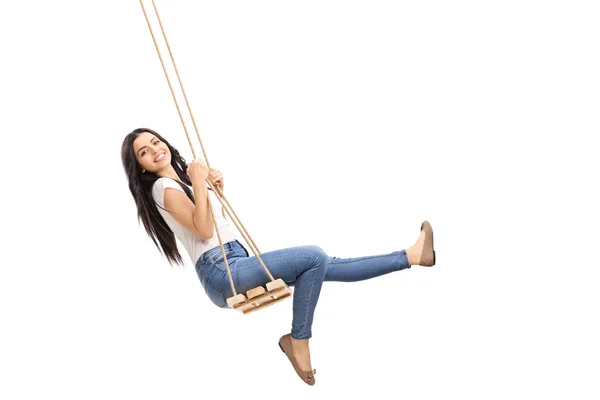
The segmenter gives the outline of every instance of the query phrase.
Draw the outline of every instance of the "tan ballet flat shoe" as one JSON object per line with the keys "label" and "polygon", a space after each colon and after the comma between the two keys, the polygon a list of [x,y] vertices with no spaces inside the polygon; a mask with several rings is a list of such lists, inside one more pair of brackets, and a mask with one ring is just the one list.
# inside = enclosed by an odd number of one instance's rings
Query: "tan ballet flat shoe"
{"label": "tan ballet flat shoe", "polygon": [[431,226],[428,221],[424,221],[421,226],[421,231],[425,232],[424,248],[420,259],[419,265],[424,266],[431,266],[435,265],[436,259],[433,240],[433,231]]}
{"label": "tan ballet flat shoe", "polygon": [[300,368],[294,355],[291,340],[291,334],[286,334],[281,337],[279,341],[279,346],[286,355],[293,366],[296,372],[301,379],[306,383],[311,386],[315,384],[314,374],[316,374],[316,368],[311,371],[305,371]]}

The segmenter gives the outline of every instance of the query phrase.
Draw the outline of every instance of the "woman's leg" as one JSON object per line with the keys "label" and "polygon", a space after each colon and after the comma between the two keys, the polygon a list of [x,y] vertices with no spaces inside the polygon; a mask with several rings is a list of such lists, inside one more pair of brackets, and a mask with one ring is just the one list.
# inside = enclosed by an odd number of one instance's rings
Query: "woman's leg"
{"label": "woman's leg", "polygon": [[[312,337],[312,322],[323,281],[341,281],[348,282],[364,280],[409,268],[413,265],[417,265],[423,251],[424,231],[418,241],[407,250],[396,251],[388,254],[350,258],[329,257],[320,247],[311,245],[294,247],[263,253],[259,256],[275,278],[281,278],[289,285],[295,287],[293,301],[293,318],[291,334],[295,353],[302,368],[310,371],[310,356],[308,348],[308,339]],[[270,281],[255,255],[250,257],[244,248],[227,257],[237,293],[243,293],[258,286],[263,286]],[[216,266],[218,270],[211,274],[212,283],[224,291],[225,298],[233,296],[222,260]]]}
{"label": "woman's leg", "polygon": [[328,267],[325,281],[336,281],[351,282],[369,279],[396,271],[409,268],[413,265],[419,265],[430,266],[435,262],[435,258],[433,248],[433,233],[428,222],[423,222],[421,233],[414,245],[405,250],[397,251],[387,254],[353,258],[343,258],[331,257]]}
{"label": "woman's leg", "polygon": [[[266,252],[259,255],[261,259],[273,277],[282,279],[289,285],[295,287],[293,298],[293,316],[291,338],[294,355],[300,367],[306,371],[311,371],[310,354],[308,346],[308,340],[312,335],[311,330],[314,312],[326,273],[328,264],[331,258],[319,246],[307,245]],[[247,251],[241,246],[227,257],[235,287],[238,293],[243,293],[253,288],[264,285],[269,282],[269,278],[259,262],[256,256],[249,256]],[[199,264],[199,275],[201,282],[211,288],[211,293],[220,306],[225,306],[225,299],[233,296],[225,266],[221,256],[217,254],[210,265]],[[215,294],[214,289],[224,293],[222,298]]]}
{"label": "woman's leg", "polygon": [[[294,287],[293,308],[293,317],[291,335],[293,339],[302,340],[312,337],[312,322],[323,282],[328,281],[354,282],[368,279],[409,268],[419,263],[417,255],[422,253],[424,232],[412,248],[387,254],[348,258],[329,257],[319,246],[310,245],[294,247],[262,253],[260,258],[274,277],[283,279],[287,284]],[[242,253],[236,252],[229,263],[237,293],[243,293],[258,286],[263,286],[270,280],[255,256],[247,257]],[[222,272],[218,284],[225,292],[226,297],[233,297],[223,262],[217,266]]]}
{"label": "woman's leg", "polygon": [[[289,285],[294,287],[293,304],[293,318],[291,334],[294,339],[309,339],[312,335],[311,329],[314,312],[327,271],[328,262],[331,258],[319,246],[307,245],[277,250],[260,254],[260,258],[274,278],[281,278]],[[264,286],[270,280],[256,256],[246,257],[233,257],[229,264],[237,293],[244,293],[248,290],[260,286]],[[225,291],[227,297],[233,296],[226,274],[222,283],[226,283],[226,287],[221,286]],[[225,269],[222,263],[217,267]]]}
{"label": "woman's leg", "polygon": [[411,267],[407,254],[405,249],[387,254],[350,258],[345,258],[331,257],[328,264],[325,281],[334,281],[351,282],[369,279]]}

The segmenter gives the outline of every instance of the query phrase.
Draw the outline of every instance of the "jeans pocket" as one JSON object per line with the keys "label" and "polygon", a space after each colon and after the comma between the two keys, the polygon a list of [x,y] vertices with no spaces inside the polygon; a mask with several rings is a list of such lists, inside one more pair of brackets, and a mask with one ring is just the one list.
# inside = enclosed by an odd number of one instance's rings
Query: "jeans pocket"
{"label": "jeans pocket", "polygon": [[[222,254],[218,254],[220,255],[212,262],[211,267],[225,274],[227,273],[227,269]],[[226,252],[227,262],[231,270],[234,263],[240,256],[233,251]]]}
{"label": "jeans pocket", "polygon": [[[208,257],[211,263],[216,264],[217,264],[223,261],[223,253],[220,248],[220,246],[216,248],[215,248]],[[230,255],[234,253],[236,249],[230,248],[228,246],[224,248],[225,255],[227,256],[228,260],[230,256]]]}

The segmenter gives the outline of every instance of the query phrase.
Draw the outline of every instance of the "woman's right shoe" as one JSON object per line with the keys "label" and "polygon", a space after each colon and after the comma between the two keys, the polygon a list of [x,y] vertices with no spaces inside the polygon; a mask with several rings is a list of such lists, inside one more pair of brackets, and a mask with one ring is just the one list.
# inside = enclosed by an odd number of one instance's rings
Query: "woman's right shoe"
{"label": "woman's right shoe", "polygon": [[420,260],[419,265],[424,266],[434,266],[436,261],[433,240],[433,231],[431,226],[428,221],[424,221],[421,226],[421,231],[425,231],[424,247],[421,256]]}
{"label": "woman's right shoe", "polygon": [[311,371],[305,371],[300,368],[294,355],[291,340],[291,334],[286,334],[281,337],[279,341],[279,346],[286,355],[290,361],[299,377],[306,383],[311,386],[315,384],[315,379],[314,374],[316,374],[316,368]]}

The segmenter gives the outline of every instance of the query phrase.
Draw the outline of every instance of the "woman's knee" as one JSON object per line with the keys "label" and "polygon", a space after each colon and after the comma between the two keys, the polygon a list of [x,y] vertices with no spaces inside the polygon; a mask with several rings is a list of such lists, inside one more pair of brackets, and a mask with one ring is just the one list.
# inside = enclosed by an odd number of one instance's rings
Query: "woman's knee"
{"label": "woman's knee", "polygon": [[329,257],[324,250],[320,247],[316,245],[307,245],[306,248],[309,254],[314,261],[315,263],[320,264],[326,265]]}

